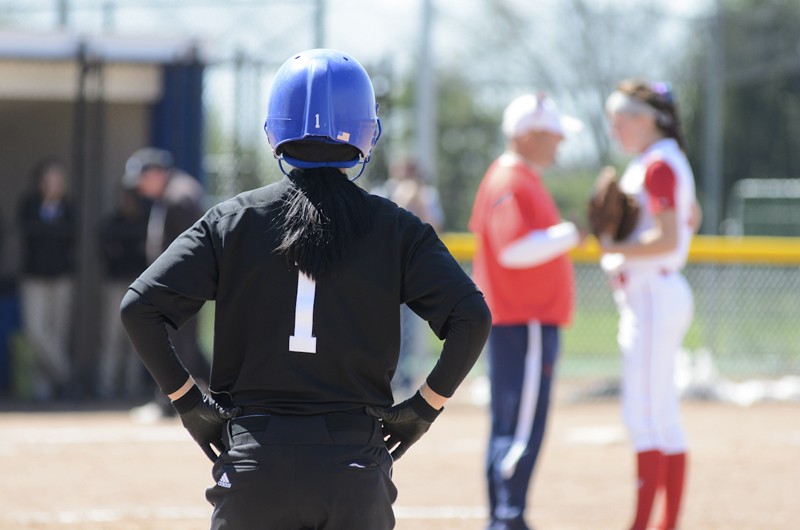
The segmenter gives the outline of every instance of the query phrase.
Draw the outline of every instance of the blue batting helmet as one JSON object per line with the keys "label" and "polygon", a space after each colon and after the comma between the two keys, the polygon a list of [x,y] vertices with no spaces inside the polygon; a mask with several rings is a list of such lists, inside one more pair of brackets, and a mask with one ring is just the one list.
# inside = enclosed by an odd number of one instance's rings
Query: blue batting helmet
{"label": "blue batting helmet", "polygon": [[264,128],[275,157],[299,168],[331,167],[348,168],[360,163],[366,164],[380,135],[380,126],[372,83],[363,67],[352,57],[340,51],[329,49],[312,49],[296,54],[285,62],[276,73],[268,103],[268,113]]}

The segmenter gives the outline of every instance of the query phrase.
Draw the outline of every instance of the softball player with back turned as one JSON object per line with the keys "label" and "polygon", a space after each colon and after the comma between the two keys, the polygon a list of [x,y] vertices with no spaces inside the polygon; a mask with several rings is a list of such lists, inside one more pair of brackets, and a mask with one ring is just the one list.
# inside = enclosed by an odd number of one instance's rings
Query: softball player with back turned
{"label": "softball player with back turned", "polygon": [[[397,493],[391,480],[392,464],[425,433],[478,358],[489,331],[491,316],[480,292],[429,226],[386,199],[371,195],[353,183],[344,170],[360,164],[362,172],[381,133],[373,89],[365,69],[352,57],[336,50],[320,49],[297,53],[283,64],[274,78],[265,128],[271,147],[287,177],[278,182],[240,195],[213,208],[178,239],[132,285],[121,306],[123,321],[144,363],[177,410],[186,428],[214,463],[212,473],[215,484],[205,495],[214,508],[210,528],[249,530],[381,530],[394,528],[392,505]],[[397,365],[400,340],[400,305],[404,303],[421,316],[444,342],[439,360],[416,395],[394,406],[390,384]],[[180,327],[208,300],[216,300],[214,347],[208,394],[202,394],[170,345],[165,326]]]}
{"label": "softball player with back turned", "polygon": [[606,100],[606,111],[612,127],[612,133],[624,151],[634,155],[620,181],[622,191],[635,197],[640,207],[639,219],[633,233],[620,243],[601,236],[601,266],[610,277],[620,315],[618,338],[623,360],[622,389],[623,417],[637,456],[637,501],[632,530],[642,530],[648,527],[654,499],[658,492],[664,492],[665,511],[657,526],[660,530],[676,529],[684,487],[687,445],[679,413],[679,398],[674,383],[674,360],[693,317],[693,295],[681,271],[686,262],[691,238],[700,222],[700,210],[696,200],[693,174],[684,151],[684,141],[674,98],[669,85],[662,83],[649,84],[638,80],[625,80]]}

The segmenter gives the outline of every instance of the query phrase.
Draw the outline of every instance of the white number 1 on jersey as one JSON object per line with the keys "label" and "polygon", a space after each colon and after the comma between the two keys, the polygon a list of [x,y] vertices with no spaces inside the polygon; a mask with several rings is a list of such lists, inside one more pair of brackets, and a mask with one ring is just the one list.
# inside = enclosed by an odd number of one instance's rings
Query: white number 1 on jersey
{"label": "white number 1 on jersey", "polygon": [[296,302],[295,325],[294,334],[289,337],[289,350],[295,352],[316,353],[316,338],[312,335],[313,323],[313,317],[315,294],[315,281],[303,273],[298,271],[298,285]]}

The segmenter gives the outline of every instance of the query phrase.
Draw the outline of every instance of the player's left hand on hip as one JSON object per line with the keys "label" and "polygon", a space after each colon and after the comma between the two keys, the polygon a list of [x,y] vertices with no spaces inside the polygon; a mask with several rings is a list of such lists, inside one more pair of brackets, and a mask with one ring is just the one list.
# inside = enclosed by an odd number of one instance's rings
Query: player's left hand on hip
{"label": "player's left hand on hip", "polygon": [[211,396],[204,394],[195,386],[185,395],[174,401],[173,405],[178,412],[184,427],[212,462],[216,462],[224,448],[222,438],[223,430],[228,421],[241,413],[238,407],[228,408],[217,403]]}
{"label": "player's left hand on hip", "polygon": [[367,407],[366,411],[368,415],[378,418],[383,421],[383,432],[386,445],[394,460],[398,460],[409,448],[425,434],[443,409],[435,409],[417,392],[410,398],[389,408]]}

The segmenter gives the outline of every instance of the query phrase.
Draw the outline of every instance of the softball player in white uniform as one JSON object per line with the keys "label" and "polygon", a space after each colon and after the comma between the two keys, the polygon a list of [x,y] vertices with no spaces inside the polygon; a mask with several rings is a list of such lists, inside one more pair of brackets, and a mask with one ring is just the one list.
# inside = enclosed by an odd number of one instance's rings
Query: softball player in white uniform
{"label": "softball player in white uniform", "polygon": [[683,491],[687,446],[679,411],[679,397],[674,384],[674,360],[692,320],[694,306],[692,292],[681,271],[686,262],[691,238],[699,222],[700,212],[696,202],[693,173],[682,148],[683,140],[672,95],[667,86],[628,79],[607,99],[606,110],[612,125],[612,133],[625,151],[635,155],[620,180],[621,190],[635,197],[640,206],[638,223],[632,234],[622,242],[600,241],[604,253],[600,264],[610,277],[620,315],[618,339],[622,355],[622,401],[623,417],[637,456],[637,505],[632,530],[647,529],[655,495],[662,490],[665,495],[665,511],[656,528],[671,529],[676,526]]}

